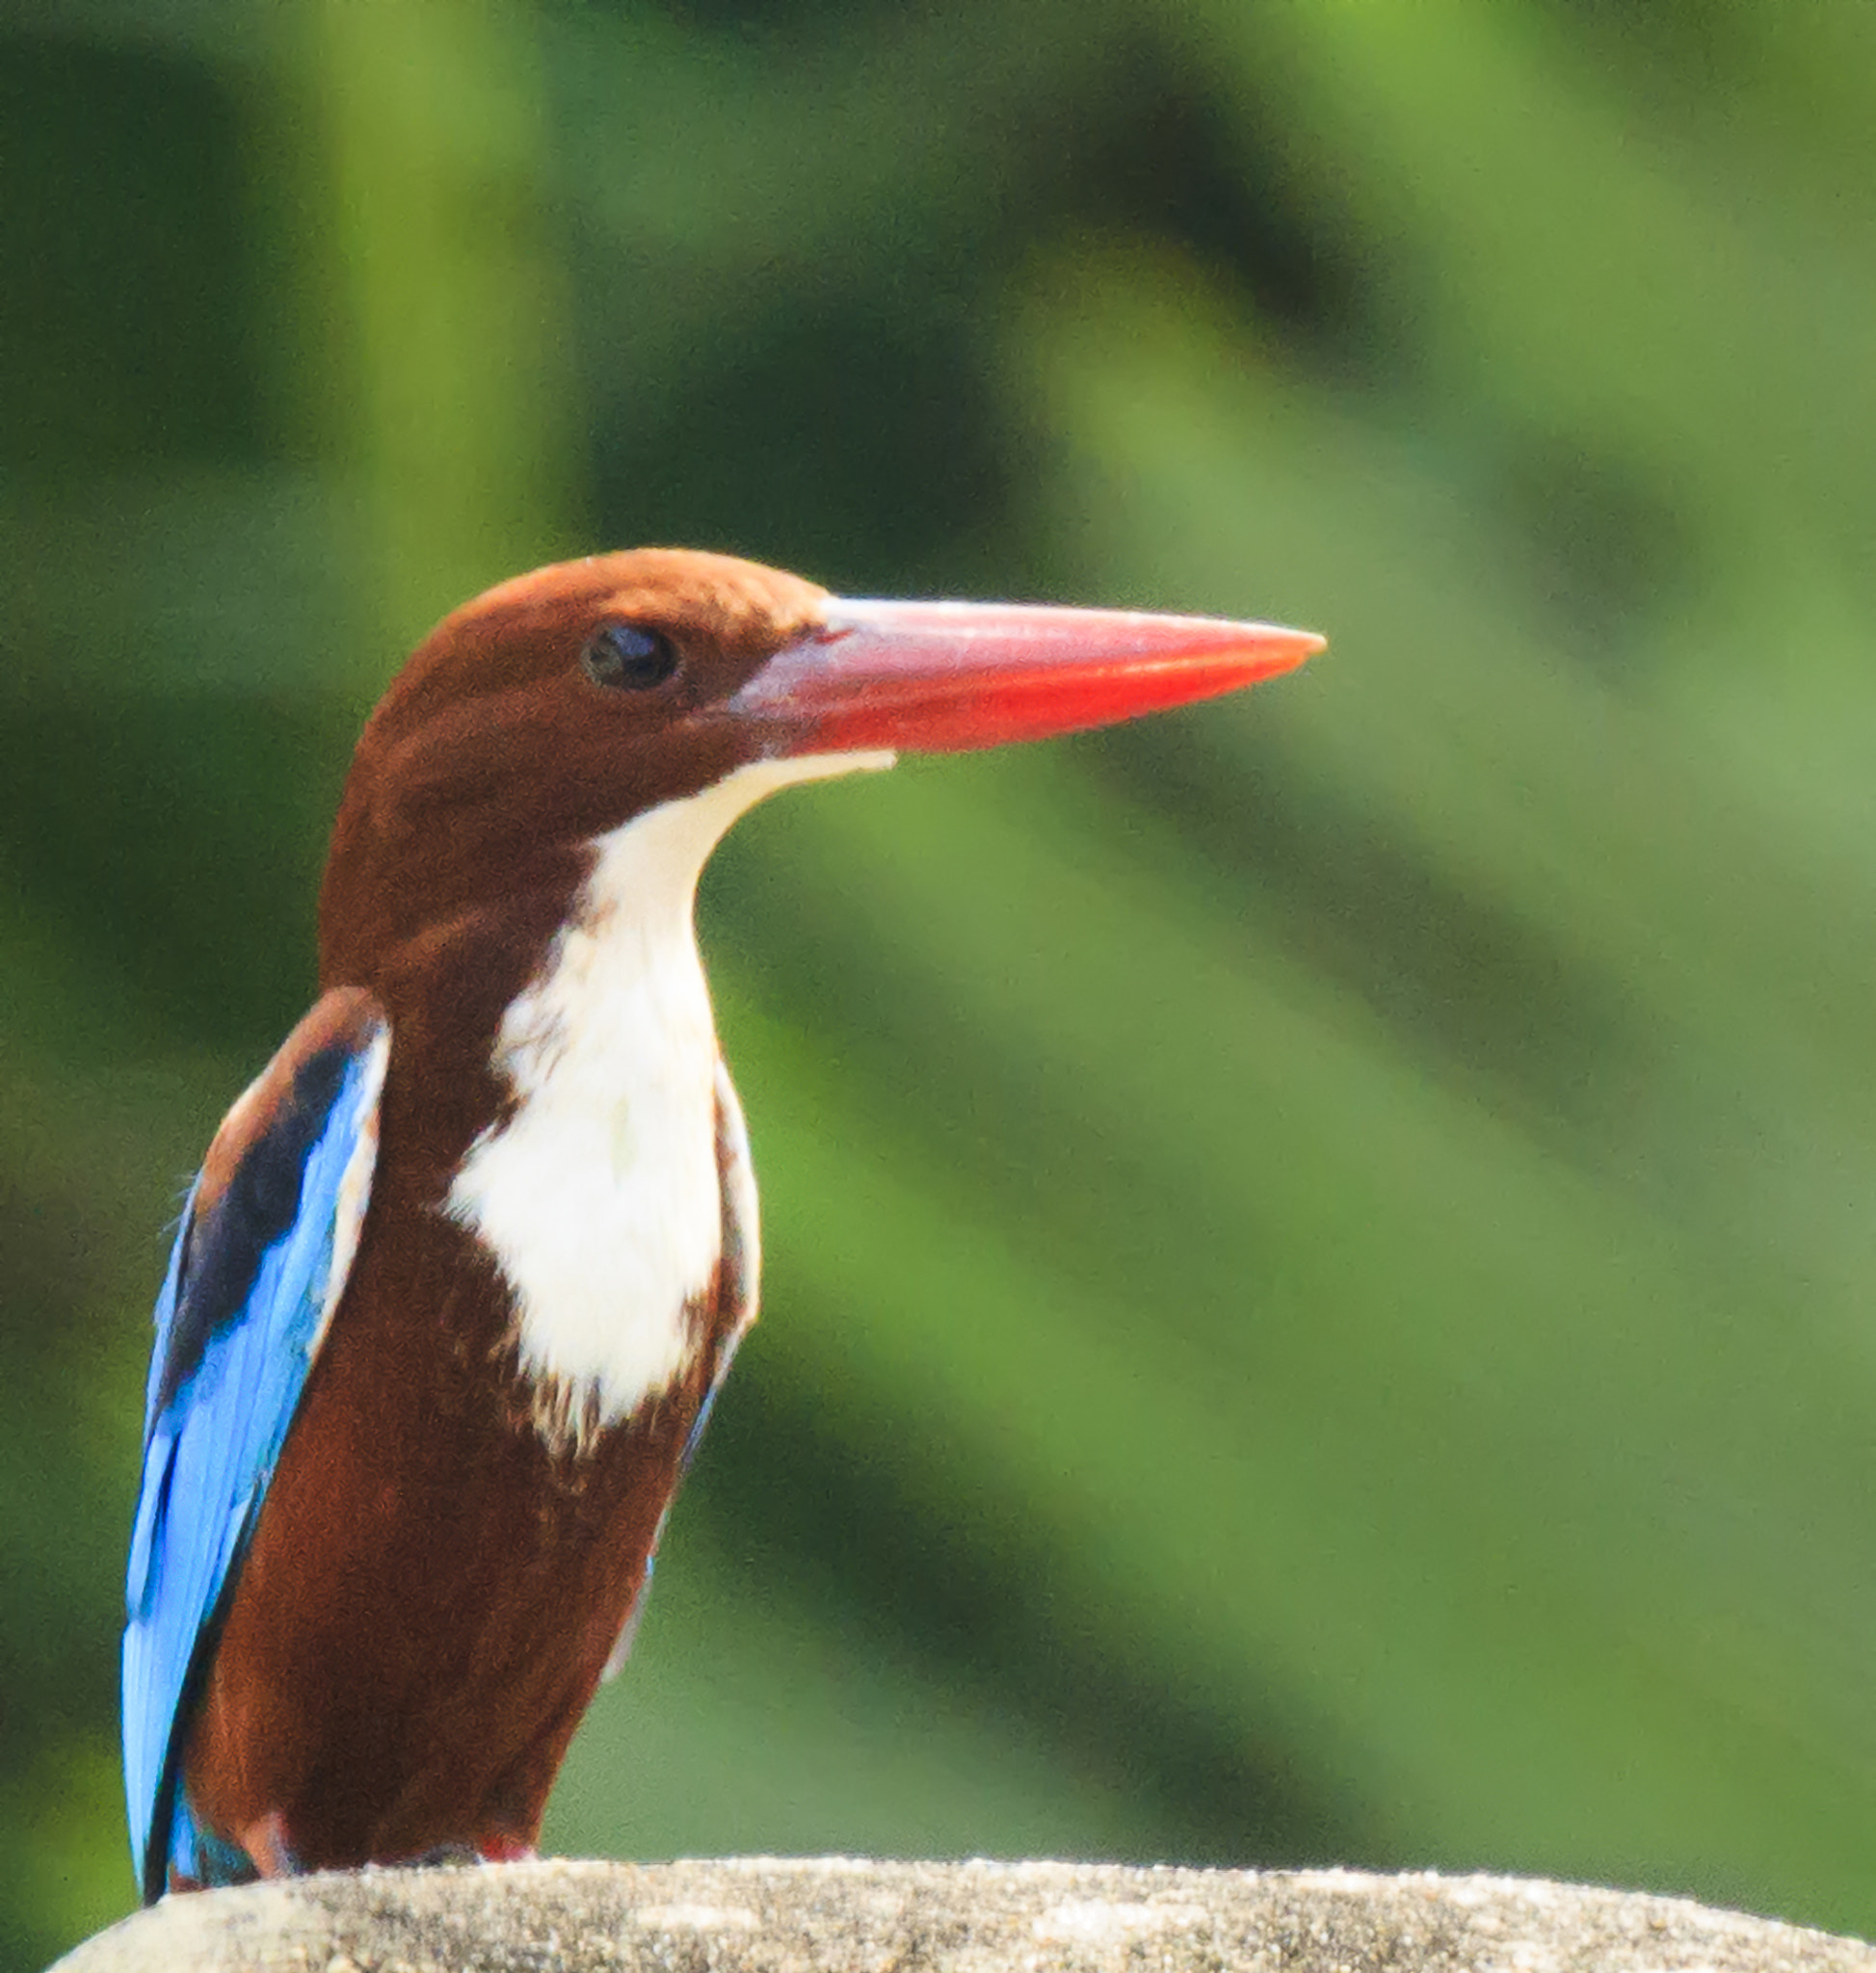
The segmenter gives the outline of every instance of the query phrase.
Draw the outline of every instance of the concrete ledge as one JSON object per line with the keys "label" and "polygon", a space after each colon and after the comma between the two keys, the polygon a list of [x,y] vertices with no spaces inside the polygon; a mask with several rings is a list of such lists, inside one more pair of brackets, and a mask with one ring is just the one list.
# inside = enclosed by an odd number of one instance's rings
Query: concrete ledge
{"label": "concrete ledge", "polygon": [[1268,1973],[1442,1973],[1502,1968],[1507,1973],[1876,1973],[1876,1949],[1863,1943],[1677,1900],[1524,1880],[1320,1871],[1253,1873],[1035,1863],[882,1863],[861,1861],[740,1859],[645,1866],[571,1861],[334,1875],[172,1898],[103,1933],[61,1960],[55,1973],[613,1973],[621,1967],[659,1973],[917,1973],[929,1967],[963,1973],[1225,1973],[1230,1968]]}

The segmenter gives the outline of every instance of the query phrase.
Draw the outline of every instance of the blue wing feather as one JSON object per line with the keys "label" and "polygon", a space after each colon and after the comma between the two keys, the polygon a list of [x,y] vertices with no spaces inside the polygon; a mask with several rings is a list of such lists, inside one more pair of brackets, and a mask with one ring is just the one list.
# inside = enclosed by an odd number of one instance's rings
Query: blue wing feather
{"label": "blue wing feather", "polygon": [[145,1901],[161,1894],[171,1871],[205,1882],[239,1873],[243,1861],[196,1826],[181,1788],[180,1755],[218,1626],[359,1234],[376,1149],[378,1100],[388,1052],[388,1028],[369,996],[350,988],[323,998],[227,1119],[190,1196],[156,1306],[142,1482],[129,1552],[122,1668],[125,1780],[133,1854]]}

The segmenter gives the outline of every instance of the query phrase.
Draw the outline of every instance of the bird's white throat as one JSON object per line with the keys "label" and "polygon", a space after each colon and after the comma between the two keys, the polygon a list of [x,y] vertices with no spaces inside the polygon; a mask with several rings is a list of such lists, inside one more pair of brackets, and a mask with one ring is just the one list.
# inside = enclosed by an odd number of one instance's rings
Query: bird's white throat
{"label": "bird's white throat", "polygon": [[723,1206],[716,1158],[716,1036],[693,927],[694,891],[704,861],[730,823],[762,797],[792,782],[892,764],[890,752],[808,755],[747,765],[698,795],[662,804],[597,840],[593,870],[539,974],[505,1011],[493,1065],[515,1100],[507,1119],[476,1140],[454,1178],[447,1209],[491,1251],[514,1297],[519,1367],[535,1391],[535,1422],[551,1444],[581,1443],[595,1430],[621,1423],[685,1375],[708,1332],[693,1312],[710,1289],[722,1250]]}

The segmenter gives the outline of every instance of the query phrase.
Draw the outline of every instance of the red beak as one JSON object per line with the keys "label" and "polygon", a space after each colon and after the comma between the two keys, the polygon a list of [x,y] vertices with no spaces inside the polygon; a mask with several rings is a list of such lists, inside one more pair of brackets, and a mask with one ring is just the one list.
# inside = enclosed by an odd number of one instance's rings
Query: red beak
{"label": "red beak", "polygon": [[787,754],[872,750],[964,750],[1087,728],[1228,692],[1293,669],[1326,642],[1312,633],[1260,623],[1113,611],[995,604],[830,599],[825,624],[779,650],[727,703],[727,710],[783,727]]}

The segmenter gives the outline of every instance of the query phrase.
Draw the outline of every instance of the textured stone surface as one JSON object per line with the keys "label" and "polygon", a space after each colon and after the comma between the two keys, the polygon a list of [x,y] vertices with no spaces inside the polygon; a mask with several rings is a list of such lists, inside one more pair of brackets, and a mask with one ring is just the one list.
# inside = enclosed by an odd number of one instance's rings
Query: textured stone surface
{"label": "textured stone surface", "polygon": [[321,1973],[566,1973],[627,1967],[656,1973],[912,1973],[935,1967],[953,1973],[1345,1973],[1506,1969],[1504,1973],[1669,1973],[1685,1969],[1876,1973],[1876,1948],[1678,1900],[1521,1880],[1319,1871],[1247,1873],[1034,1863],[889,1863],[746,1859],[643,1866],[575,1861],[330,1876],[169,1899],[94,1938],[60,1961],[61,1973],[259,1969]]}

